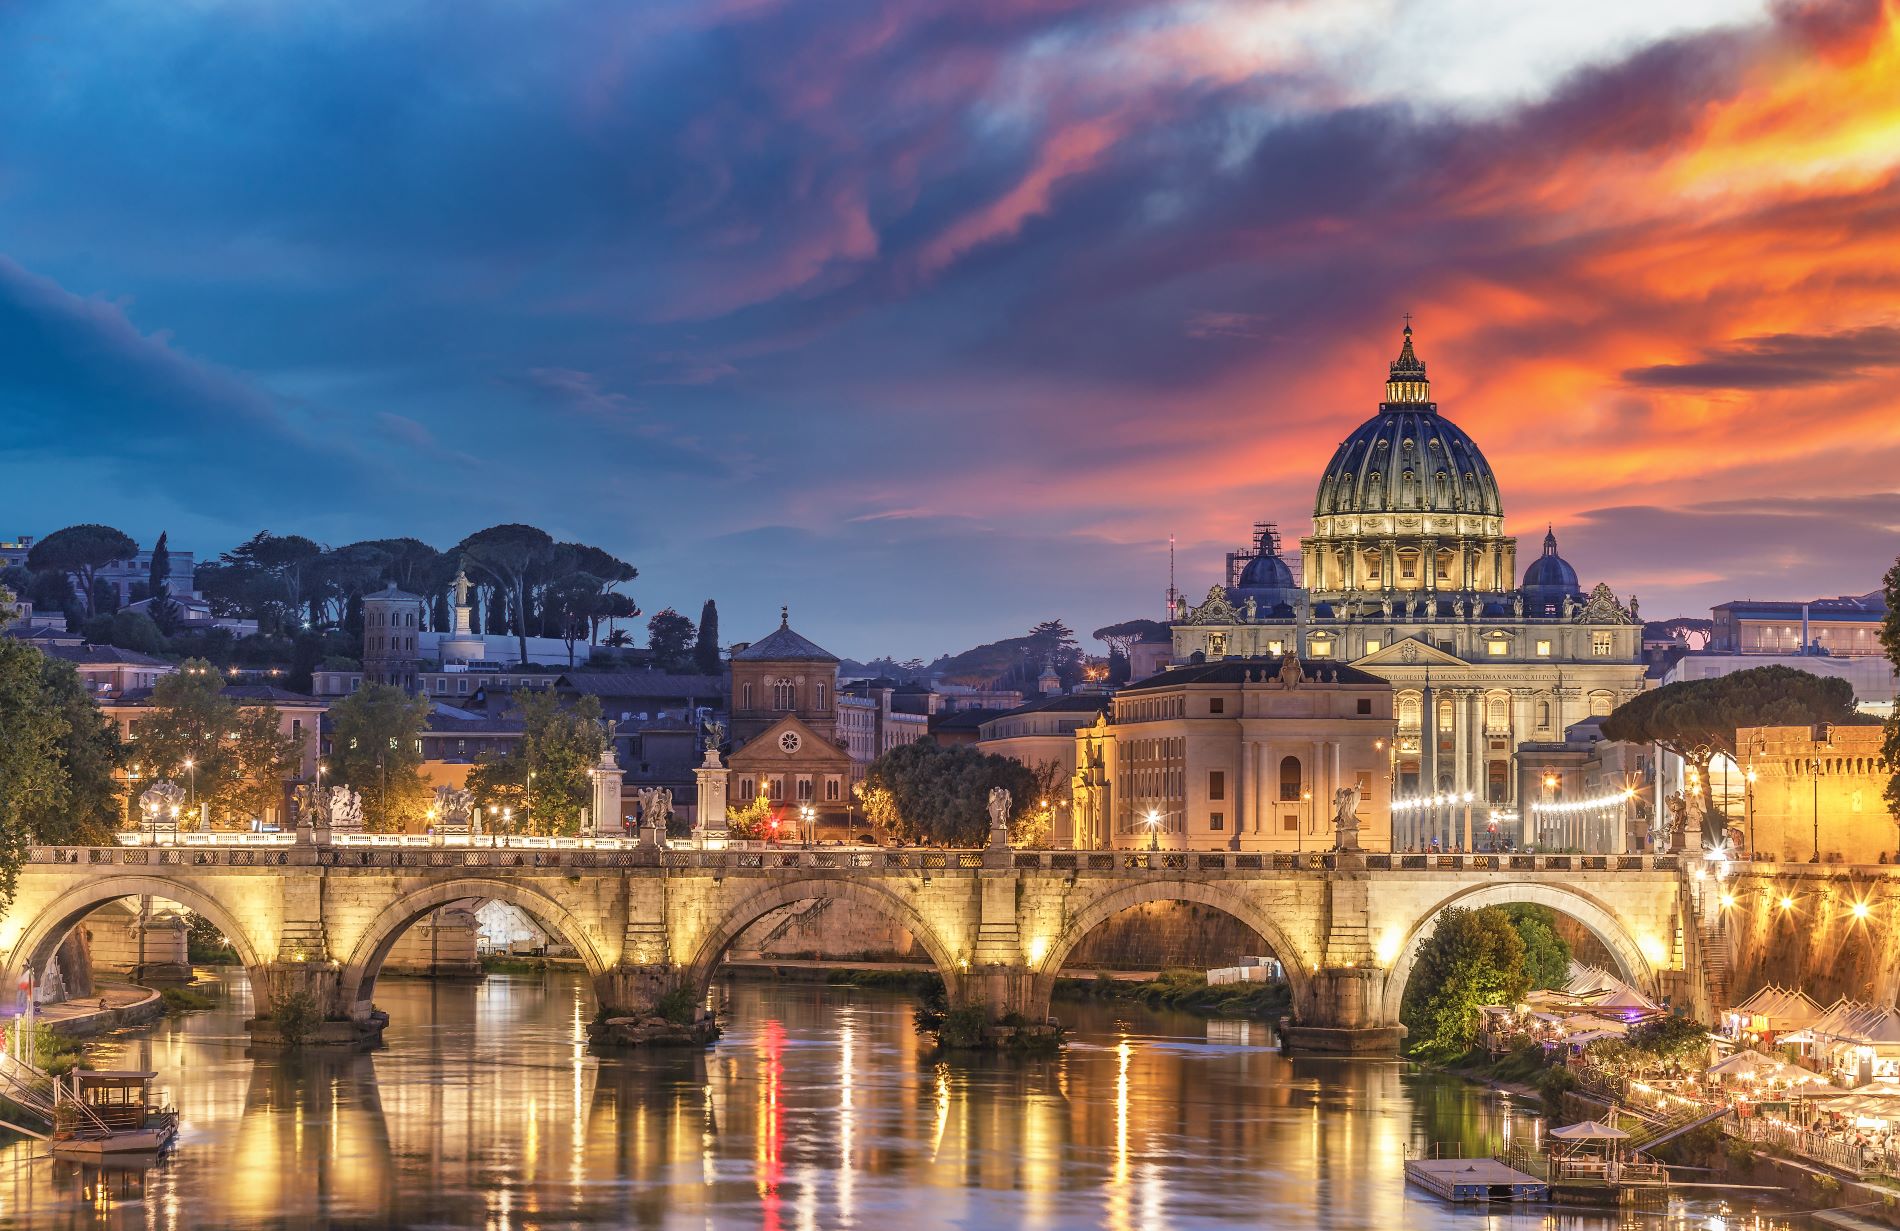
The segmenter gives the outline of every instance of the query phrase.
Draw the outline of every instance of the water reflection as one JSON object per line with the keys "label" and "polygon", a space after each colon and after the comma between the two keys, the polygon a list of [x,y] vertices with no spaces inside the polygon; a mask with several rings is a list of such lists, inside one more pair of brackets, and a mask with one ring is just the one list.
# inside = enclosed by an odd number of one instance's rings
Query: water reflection
{"label": "water reflection", "polygon": [[1091,1006],[1064,1006],[1078,1033],[1061,1057],[938,1063],[920,1049],[903,996],[805,985],[732,984],[727,990],[732,1027],[717,1049],[595,1060],[581,1042],[592,1004],[583,980],[558,975],[496,977],[477,984],[380,980],[378,1001],[393,1014],[387,1048],[370,1055],[249,1060],[240,1026],[250,1007],[239,985],[224,1006],[112,1044],[103,1063],[157,1068],[186,1125],[173,1161],[147,1173],[56,1165],[26,1143],[0,1150],[0,1226],[147,1228],[382,1226],[745,1228],[1112,1227],[1248,1226],[1577,1228],[1724,1225],[1738,1230],[1767,1223],[1713,1200],[1676,1205],[1665,1214],[1455,1211],[1404,1190],[1398,1167],[1406,1148],[1441,1141],[1481,1147],[1533,1129],[1534,1119],[1506,1098],[1394,1064],[1283,1058],[1261,1027]]}

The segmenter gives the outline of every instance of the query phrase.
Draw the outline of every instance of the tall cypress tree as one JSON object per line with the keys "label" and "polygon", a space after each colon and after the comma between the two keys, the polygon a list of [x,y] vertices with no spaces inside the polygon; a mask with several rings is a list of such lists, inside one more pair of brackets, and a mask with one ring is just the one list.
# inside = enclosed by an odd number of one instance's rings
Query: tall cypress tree
{"label": "tall cypress tree", "polygon": [[169,635],[176,630],[178,609],[169,596],[169,579],[171,572],[167,532],[162,531],[152,552],[148,573],[149,615],[162,634]]}
{"label": "tall cypress tree", "polygon": [[487,610],[485,628],[487,634],[501,636],[506,636],[510,631],[507,618],[505,594],[499,586],[488,586],[487,591]]}
{"label": "tall cypress tree", "polygon": [[716,675],[721,671],[720,642],[717,610],[714,600],[710,598],[703,605],[698,627],[694,653],[696,666],[701,674]]}

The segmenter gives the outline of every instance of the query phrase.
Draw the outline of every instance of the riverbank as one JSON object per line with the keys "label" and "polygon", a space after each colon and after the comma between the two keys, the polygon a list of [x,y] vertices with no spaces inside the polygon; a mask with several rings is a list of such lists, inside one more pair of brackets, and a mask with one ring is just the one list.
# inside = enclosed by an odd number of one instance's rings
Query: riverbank
{"label": "riverbank", "polygon": [[71,1038],[86,1038],[123,1027],[148,1025],[164,1016],[168,1008],[161,991],[137,985],[109,983],[99,983],[96,996],[39,1006],[35,1011],[37,1019],[53,1032]]}

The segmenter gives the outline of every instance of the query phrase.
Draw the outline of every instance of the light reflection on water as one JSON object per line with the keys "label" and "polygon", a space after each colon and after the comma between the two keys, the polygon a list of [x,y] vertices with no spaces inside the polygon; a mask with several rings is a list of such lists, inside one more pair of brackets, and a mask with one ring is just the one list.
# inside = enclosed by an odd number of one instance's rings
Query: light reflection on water
{"label": "light reflection on water", "polygon": [[0,1149],[0,1227],[217,1228],[355,1226],[529,1228],[542,1226],[807,1229],[1263,1227],[1579,1231],[1671,1227],[1739,1231],[1785,1225],[1709,1198],[1650,1213],[1455,1210],[1405,1189],[1399,1167],[1408,1144],[1496,1145],[1535,1122],[1505,1097],[1397,1064],[1285,1058],[1268,1048],[1265,1028],[1091,1004],[1059,1006],[1077,1032],[1061,1056],[1045,1060],[934,1061],[920,1045],[903,995],[807,985],[731,984],[729,1033],[714,1050],[597,1060],[583,1046],[592,997],[580,978],[561,974],[454,983],[383,978],[376,992],[392,1019],[385,1050],[357,1056],[250,1060],[244,1055],[248,992],[238,980],[225,1005],[107,1045],[98,1064],[157,1069],[185,1124],[173,1160],[152,1172],[109,1172],[52,1163],[33,1142]]}

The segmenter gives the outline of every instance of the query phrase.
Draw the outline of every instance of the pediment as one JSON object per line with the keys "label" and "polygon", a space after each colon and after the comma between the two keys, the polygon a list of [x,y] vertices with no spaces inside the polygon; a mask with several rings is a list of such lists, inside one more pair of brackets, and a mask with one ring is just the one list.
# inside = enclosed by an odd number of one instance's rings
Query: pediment
{"label": "pediment", "polygon": [[1406,637],[1389,646],[1383,647],[1378,651],[1354,661],[1352,665],[1363,668],[1376,667],[1439,666],[1469,668],[1471,663],[1414,637]]}
{"label": "pediment", "polygon": [[[849,762],[849,752],[836,742],[794,715],[787,714],[779,718],[758,735],[733,751],[728,760],[729,767],[766,768],[799,764]],[[797,735],[797,747],[789,752],[784,748],[783,737],[789,733]]]}

